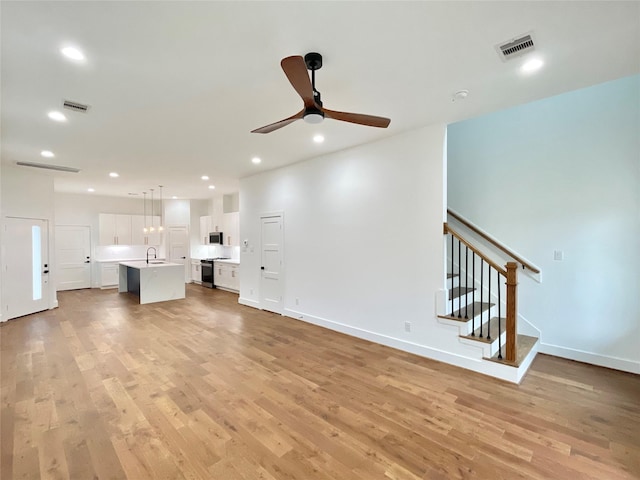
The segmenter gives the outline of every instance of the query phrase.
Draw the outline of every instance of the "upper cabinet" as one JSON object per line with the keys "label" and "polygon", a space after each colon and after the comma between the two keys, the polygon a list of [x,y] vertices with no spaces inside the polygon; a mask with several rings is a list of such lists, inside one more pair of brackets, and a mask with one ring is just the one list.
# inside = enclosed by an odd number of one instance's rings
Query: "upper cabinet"
{"label": "upper cabinet", "polygon": [[[109,214],[99,214],[99,244],[104,246],[107,245],[151,245],[156,246],[161,244],[161,234],[157,229],[160,224],[160,216],[153,216],[153,224],[156,229],[155,231],[146,233],[143,231],[145,224],[143,215]],[[152,217],[147,217],[147,227],[151,226]]]}
{"label": "upper cabinet", "polygon": [[212,225],[213,221],[211,216],[200,216],[200,242],[205,245],[209,245],[209,233],[214,231]]}
{"label": "upper cabinet", "polygon": [[132,222],[131,215],[109,214],[99,214],[99,237],[100,245],[132,245]]}
{"label": "upper cabinet", "polygon": [[[131,215],[132,223],[132,245],[142,245],[157,246],[161,244],[161,234],[157,229],[160,224],[161,216],[147,216],[145,225],[145,217],[142,215]],[[144,232],[145,226],[148,228],[153,225],[155,229],[154,232]]]}
{"label": "upper cabinet", "polygon": [[236,246],[240,246],[239,231],[239,212],[223,213],[222,230],[224,237],[224,245]]}

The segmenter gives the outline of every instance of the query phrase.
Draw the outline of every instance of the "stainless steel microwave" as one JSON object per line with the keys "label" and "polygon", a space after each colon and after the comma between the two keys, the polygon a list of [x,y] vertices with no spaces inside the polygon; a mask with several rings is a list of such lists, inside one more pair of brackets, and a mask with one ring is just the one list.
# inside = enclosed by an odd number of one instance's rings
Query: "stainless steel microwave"
{"label": "stainless steel microwave", "polygon": [[209,244],[218,244],[222,245],[223,243],[223,233],[221,232],[213,232],[209,233]]}

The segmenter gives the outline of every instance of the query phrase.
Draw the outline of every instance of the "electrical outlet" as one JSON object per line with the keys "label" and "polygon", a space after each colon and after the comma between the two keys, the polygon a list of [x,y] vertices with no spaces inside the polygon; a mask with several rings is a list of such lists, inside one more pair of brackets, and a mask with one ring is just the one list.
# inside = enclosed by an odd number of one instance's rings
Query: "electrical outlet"
{"label": "electrical outlet", "polygon": [[560,250],[554,250],[554,260],[557,261],[562,261],[564,258],[564,252]]}
{"label": "electrical outlet", "polygon": [[295,300],[295,304],[298,305],[299,305],[299,298],[296,297]]}
{"label": "electrical outlet", "polygon": [[250,295],[253,295],[254,291],[253,289],[250,289]]}
{"label": "electrical outlet", "polygon": [[411,332],[411,322],[405,320],[404,325],[405,332]]}

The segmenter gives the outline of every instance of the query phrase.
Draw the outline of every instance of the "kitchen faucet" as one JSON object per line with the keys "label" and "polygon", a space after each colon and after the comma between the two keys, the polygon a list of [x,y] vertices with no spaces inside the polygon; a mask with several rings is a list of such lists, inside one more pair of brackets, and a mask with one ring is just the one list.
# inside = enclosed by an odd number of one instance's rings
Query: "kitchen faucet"
{"label": "kitchen faucet", "polygon": [[149,261],[149,252],[152,248],[154,250],[154,254],[153,252],[154,257],[152,258],[157,259],[157,252],[155,247],[150,247],[147,249],[146,256],[146,262],[148,265]]}

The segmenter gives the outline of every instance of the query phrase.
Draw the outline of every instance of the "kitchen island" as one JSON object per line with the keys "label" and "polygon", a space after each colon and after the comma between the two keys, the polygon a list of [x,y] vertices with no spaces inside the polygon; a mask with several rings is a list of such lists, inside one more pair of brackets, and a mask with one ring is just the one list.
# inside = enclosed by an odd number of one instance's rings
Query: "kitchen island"
{"label": "kitchen island", "polygon": [[154,260],[148,263],[144,261],[134,261],[120,262],[119,275],[119,293],[128,292],[138,296],[141,304],[152,303],[185,298],[185,282],[184,265]]}

